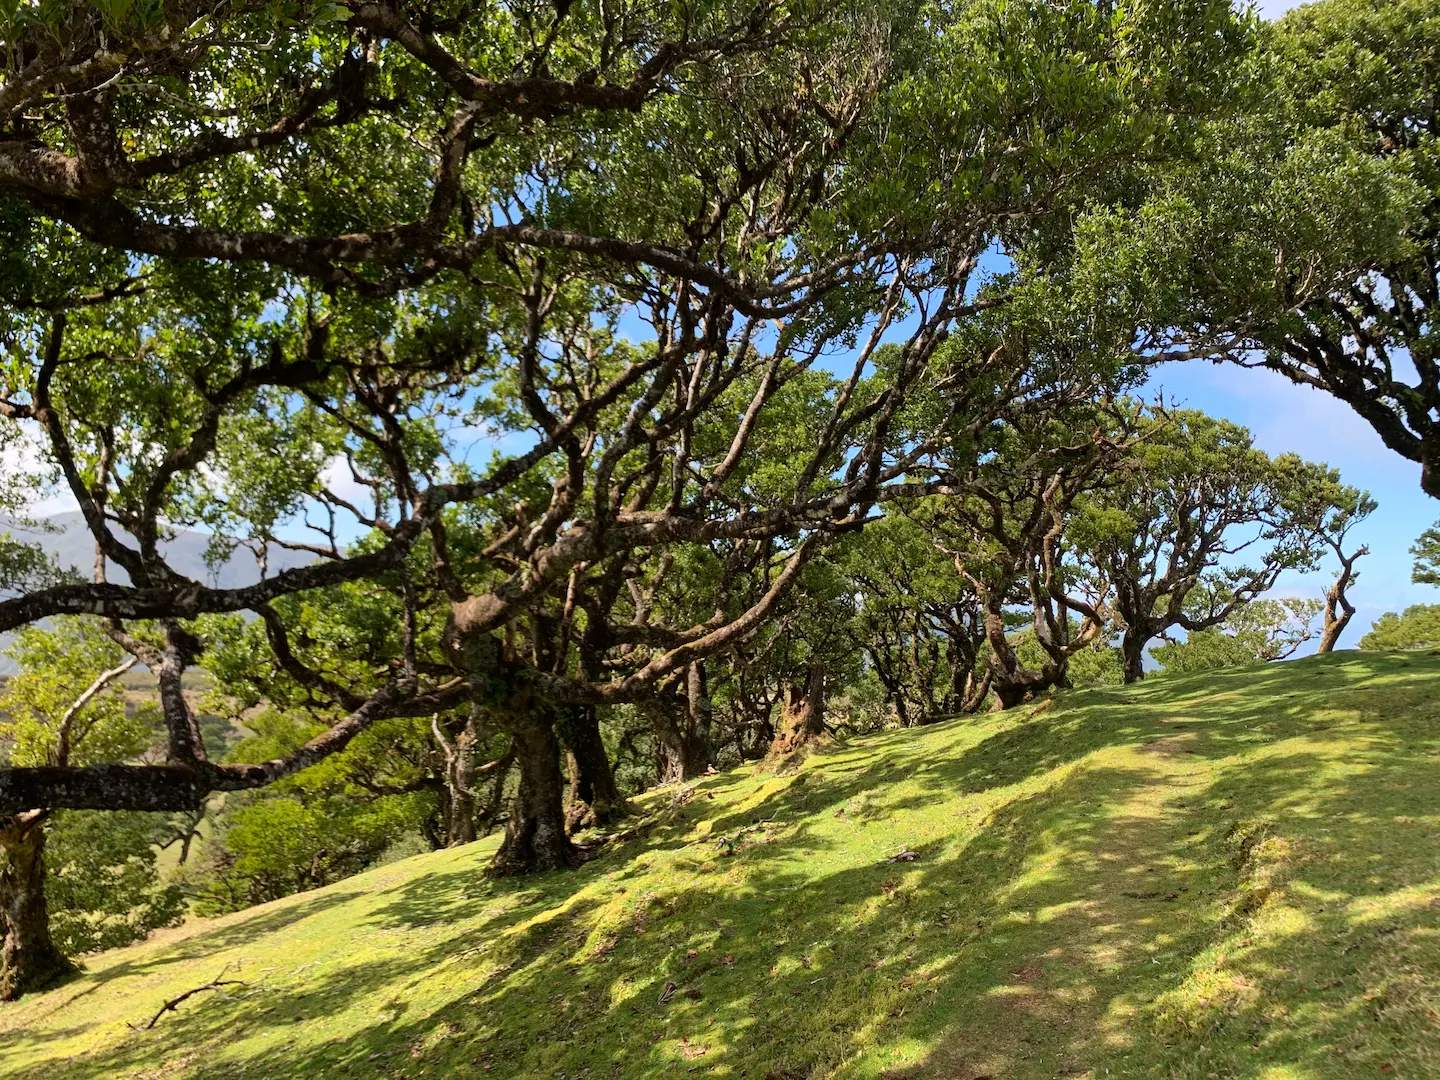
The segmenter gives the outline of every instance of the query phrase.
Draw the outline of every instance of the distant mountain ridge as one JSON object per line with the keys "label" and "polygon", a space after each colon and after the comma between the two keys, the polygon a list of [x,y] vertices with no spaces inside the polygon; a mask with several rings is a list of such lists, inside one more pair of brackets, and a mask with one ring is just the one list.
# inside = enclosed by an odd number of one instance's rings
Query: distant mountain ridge
{"label": "distant mountain ridge", "polygon": [[[206,553],[213,539],[212,535],[186,530],[161,543],[161,549],[170,565],[176,572],[215,588],[239,588],[256,583],[261,579],[260,569],[251,550],[238,546],[225,562],[213,568],[206,564]],[[89,580],[94,563],[94,542],[79,512],[67,512],[39,520],[52,528],[30,526],[0,514],[0,535],[9,532],[15,540],[36,545],[55,558],[61,567],[74,569]],[[268,554],[268,573],[309,564],[314,557],[306,553],[272,548]],[[107,560],[107,578],[118,584],[128,584],[130,580],[124,569]],[[12,673],[16,668],[9,657],[0,655],[0,674]],[[0,635],[0,652],[9,646],[10,635]]]}

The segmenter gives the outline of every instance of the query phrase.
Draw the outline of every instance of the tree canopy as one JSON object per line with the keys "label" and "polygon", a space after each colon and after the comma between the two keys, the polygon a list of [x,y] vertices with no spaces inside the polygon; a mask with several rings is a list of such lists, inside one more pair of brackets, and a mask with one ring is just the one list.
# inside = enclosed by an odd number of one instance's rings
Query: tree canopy
{"label": "tree canopy", "polygon": [[[1238,425],[1134,396],[1150,364],[1184,356],[1271,367],[1344,398],[1433,483],[1434,365],[1428,353],[1431,6],[1419,0],[1372,8],[1333,0],[1268,27],[1216,0],[1132,4],[769,0],[494,3],[219,3],[23,5],[0,15],[0,509],[22,521],[38,492],[60,493],[78,507],[94,558],[66,567],[17,533],[0,535],[0,633],[19,631],[20,672],[7,689],[0,808],[12,879],[0,892],[16,942],[33,942],[86,837],[69,812],[118,811],[202,852],[182,879],[207,911],[271,899],[366,867],[398,843],[459,844],[503,825],[496,874],[575,867],[632,809],[631,794],[750,759],[781,769],[826,734],[1011,706],[1078,683],[1141,679],[1148,642],[1169,669],[1278,658],[1300,644],[1322,603],[1263,599],[1282,576],[1338,560],[1321,647],[1332,648],[1353,612],[1350,531],[1375,505],[1328,465],[1261,453]],[[126,712],[112,682],[131,667],[154,677],[155,709]],[[176,537],[207,536],[206,574],[178,561]],[[45,823],[61,853],[46,886]]]}
{"label": "tree canopy", "polygon": [[1082,225],[1081,276],[1106,305],[1142,304],[1155,314],[1153,338],[1157,352],[1174,357],[1199,356],[1278,371],[1295,382],[1332,394],[1358,412],[1391,450],[1420,465],[1422,489],[1440,499],[1440,373],[1433,343],[1440,300],[1437,256],[1436,49],[1440,14],[1429,0],[1371,3],[1360,0],[1329,0],[1297,8],[1264,30],[1251,68],[1246,107],[1209,122],[1193,159],[1160,166],[1132,208],[1097,207]]}

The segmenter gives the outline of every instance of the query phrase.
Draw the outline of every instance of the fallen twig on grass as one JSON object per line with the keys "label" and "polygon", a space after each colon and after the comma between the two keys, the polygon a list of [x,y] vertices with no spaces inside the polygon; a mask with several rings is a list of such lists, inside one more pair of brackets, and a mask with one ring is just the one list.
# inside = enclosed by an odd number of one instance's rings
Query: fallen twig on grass
{"label": "fallen twig on grass", "polygon": [[750,833],[768,829],[772,826],[783,824],[775,821],[775,816],[773,815],[769,818],[756,820],[753,824],[741,828],[732,835],[722,835],[709,841],[722,848],[727,855],[735,851],[740,840],[746,835]]}
{"label": "fallen twig on grass", "polygon": [[146,1025],[127,1024],[133,1031],[150,1030],[166,1012],[176,1011],[179,1005],[191,997],[206,991],[216,991],[225,986],[236,985],[248,985],[247,980],[229,980],[222,978],[232,965],[226,964],[217,977],[209,983],[191,989],[165,1002]]}

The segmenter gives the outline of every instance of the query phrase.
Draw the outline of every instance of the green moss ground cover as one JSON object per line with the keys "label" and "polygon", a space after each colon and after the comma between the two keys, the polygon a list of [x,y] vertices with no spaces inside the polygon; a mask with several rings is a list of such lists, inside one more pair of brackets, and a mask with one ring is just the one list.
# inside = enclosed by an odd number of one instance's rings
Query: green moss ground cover
{"label": "green moss ground cover", "polygon": [[[827,746],[789,776],[728,773],[642,799],[648,818],[576,874],[494,883],[481,875],[494,841],[397,862],[331,887],[217,920],[194,920],[138,946],[89,958],[81,978],[0,1010],[0,1076],[52,1080],[122,1077],[270,1080],[497,1076],[575,1080],[683,1076],[797,1080],[816,1078],[1263,1078],[1440,1077],[1440,659],[1424,655],[1340,655],[1071,694],[1033,708]],[[224,974],[246,983],[196,995],[139,1032],[164,1001]]]}

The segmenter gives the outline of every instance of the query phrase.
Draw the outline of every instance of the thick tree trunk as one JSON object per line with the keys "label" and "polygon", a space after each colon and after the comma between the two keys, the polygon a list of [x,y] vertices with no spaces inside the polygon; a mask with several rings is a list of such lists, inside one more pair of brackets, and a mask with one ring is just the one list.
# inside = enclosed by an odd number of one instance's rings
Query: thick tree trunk
{"label": "thick tree trunk", "polygon": [[[449,800],[446,834],[446,847],[456,847],[473,842],[477,837],[475,817],[476,810],[474,797],[471,791],[454,789]],[[463,778],[468,785],[472,777],[466,774]]]}
{"label": "thick tree trunk", "polygon": [[1121,646],[1123,669],[1123,680],[1125,684],[1131,684],[1144,678],[1144,651],[1147,639],[1134,630],[1127,630],[1123,638]]}
{"label": "thick tree trunk", "polygon": [[1324,615],[1324,623],[1317,650],[1318,655],[1332,652],[1338,643],[1340,637],[1348,625],[1353,614],[1353,610],[1336,612],[1327,596],[1327,603]]}
{"label": "thick tree trunk", "polygon": [[596,710],[592,705],[569,710],[561,732],[569,749],[570,800],[566,815],[571,830],[586,824],[607,825],[630,814],[630,807],[616,786],[613,770],[604,746]]}
{"label": "thick tree trunk", "polygon": [[992,676],[991,689],[995,696],[995,709],[1006,710],[1022,704],[1033,694],[1049,688],[1065,676],[1064,665],[1049,664],[1039,673],[1023,665],[1006,635],[1002,611],[998,610],[987,611],[985,616],[986,636],[992,652],[990,667]]}
{"label": "thick tree trunk", "polygon": [[5,862],[0,871],[0,916],[5,934],[0,953],[0,1000],[14,1000],[26,992],[41,988],[74,970],[74,966],[58,950],[51,939],[45,887],[44,828],[38,813],[33,811],[0,821],[0,847]]}
{"label": "thick tree trunk", "polygon": [[460,731],[452,737],[448,736],[437,715],[432,718],[431,729],[444,761],[442,804],[445,835],[444,847],[457,847],[476,840],[476,798],[473,788],[476,777],[475,753],[479,738],[477,727],[477,710],[472,706]]}
{"label": "thick tree trunk", "polygon": [[665,784],[685,781],[705,774],[711,764],[710,730],[711,706],[705,691],[703,674],[698,665],[691,665],[687,675],[686,695],[683,699],[677,695],[666,695],[651,701],[649,708],[657,739],[657,767],[659,783]]}
{"label": "thick tree trunk", "polygon": [[[473,789],[475,778],[475,751],[478,740],[473,708],[461,730],[451,742],[441,742],[446,759],[445,780],[449,797],[446,830],[446,847],[457,847],[476,840],[476,799]],[[437,726],[437,735],[443,737]]]}
{"label": "thick tree trunk", "polygon": [[782,714],[781,723],[767,757],[773,761],[790,757],[824,733],[825,697],[825,673],[823,665],[812,661],[805,683],[792,685]]}
{"label": "thick tree trunk", "polygon": [[985,673],[979,683],[974,682],[972,669],[962,701],[961,711],[968,714],[972,714],[978,711],[990,691],[993,679],[993,671],[987,666]]}
{"label": "thick tree trunk", "polygon": [[710,764],[708,746],[677,722],[661,702],[655,710],[658,757],[658,783],[665,784],[680,782],[704,775]]}
{"label": "thick tree trunk", "polygon": [[992,682],[992,689],[995,694],[1000,711],[1016,707],[1024,703],[1026,699],[1033,691],[1033,687],[1024,683],[1006,681],[997,679]]}
{"label": "thick tree trunk", "polygon": [[571,868],[581,863],[581,854],[568,839],[563,802],[564,782],[559,760],[560,748],[554,724],[548,713],[532,713],[516,719],[511,728],[514,753],[520,768],[519,786],[504,840],[491,865],[491,872],[501,876]]}
{"label": "thick tree trunk", "polygon": [[1341,570],[1335,581],[1325,595],[1324,622],[1317,653],[1324,654],[1332,652],[1356,611],[1345,593],[1354,576],[1354,562],[1368,553],[1368,547],[1362,547],[1346,558],[1337,545],[1336,550],[1341,559]]}
{"label": "thick tree trunk", "polygon": [[[580,852],[570,841],[565,827],[564,788],[555,711],[544,702],[536,700],[524,676],[526,669],[509,652],[510,647],[488,633],[468,634],[464,628],[465,620],[454,613],[441,641],[453,663],[489,692],[482,706],[512,738],[510,754],[501,763],[501,778],[511,756],[519,766],[519,781],[503,841],[488,869],[493,875],[504,876],[576,867],[582,861]],[[535,629],[535,666],[543,670],[553,665],[550,634],[539,624]]]}
{"label": "thick tree trunk", "polygon": [[1348,618],[1340,618],[1333,622],[1326,622],[1317,647],[1317,654],[1323,654],[1332,652],[1348,623]]}

